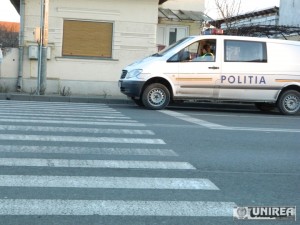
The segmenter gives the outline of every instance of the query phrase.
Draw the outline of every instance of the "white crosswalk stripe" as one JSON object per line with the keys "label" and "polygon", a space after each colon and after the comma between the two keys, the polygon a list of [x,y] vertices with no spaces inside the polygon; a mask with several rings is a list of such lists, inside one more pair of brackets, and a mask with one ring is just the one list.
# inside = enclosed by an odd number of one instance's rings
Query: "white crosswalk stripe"
{"label": "white crosswalk stripe", "polygon": [[141,130],[121,129],[111,129],[91,128],[85,128],[79,127],[81,128],[67,127],[59,127],[39,126],[25,126],[17,125],[19,126],[13,125],[0,125],[0,131],[22,131],[31,132],[29,131],[38,132],[58,132],[83,133],[107,134],[122,134],[127,135],[125,134],[134,135],[154,135],[154,132],[149,130]]}
{"label": "white crosswalk stripe", "polygon": [[[81,118],[76,118],[66,117],[68,118],[63,118],[63,121],[70,121],[95,122],[120,122],[134,123],[138,122],[134,120],[122,119],[123,118],[117,119],[103,119],[105,118],[97,119],[93,118],[91,121],[91,119]],[[56,116],[24,116],[16,116],[4,115],[6,116],[1,116],[1,119],[30,119],[28,120],[33,119],[42,121],[43,120],[48,120],[57,119]]]}
{"label": "white crosswalk stripe", "polygon": [[171,170],[169,169],[188,170],[195,170],[196,168],[187,162],[179,162],[157,161],[136,161],[114,160],[85,160],[63,159],[44,159],[22,158],[0,158],[0,166],[10,166],[45,167],[55,167],[78,168],[111,168],[134,169],[166,169]]}
{"label": "white crosswalk stripe", "polygon": [[222,202],[172,201],[112,201],[108,200],[104,201],[100,200],[27,200],[18,199],[8,200],[0,200],[0,215],[91,215],[136,216],[205,216],[210,216],[208,217],[220,216],[224,217],[232,216],[232,210],[237,204],[230,202]]}
{"label": "white crosswalk stripe", "polygon": [[[138,190],[149,191],[210,191],[215,192],[220,190],[213,182],[206,178],[158,176],[160,172],[179,172],[184,173],[196,171],[195,167],[188,162],[181,161],[178,154],[171,149],[166,148],[167,144],[163,139],[157,138],[155,132],[145,129],[146,125],[130,118],[104,104],[62,103],[7,101],[0,101],[0,168],[19,168],[27,172],[19,174],[6,174],[0,173],[0,188],[43,189],[89,190],[94,189],[113,190],[116,194],[120,191]],[[0,199],[0,215],[9,216],[16,215],[41,216],[62,215],[79,216],[83,215],[128,216],[158,216],[191,217],[227,217],[232,216],[232,208],[237,205],[233,202],[213,201],[180,201],[172,198],[164,201],[113,199],[94,200],[90,199],[52,199],[43,191],[43,199]],[[78,170],[86,170],[93,169],[99,171],[101,175],[86,176],[78,175],[68,171]],[[43,169],[50,171],[64,171],[63,175],[50,175],[44,173]],[[127,171],[124,176],[111,171]],[[128,175],[131,171],[135,171],[133,176]],[[34,175],[27,171],[35,171]],[[109,174],[102,175],[105,170]],[[151,175],[143,175],[150,171]],[[101,159],[106,156],[110,159]]]}
{"label": "white crosswalk stripe", "polygon": [[120,126],[139,127],[143,127],[146,125],[139,123],[125,121],[121,121],[121,119],[119,122],[107,121],[100,122],[94,121],[77,121],[73,120],[69,121],[65,120],[48,120],[42,119],[38,120],[34,119],[10,119],[6,118],[6,119],[1,118],[0,121],[0,122],[19,123],[29,123],[34,124],[38,123],[39,124],[59,124],[78,125],[82,125],[107,126]]}
{"label": "white crosswalk stripe", "polygon": [[35,109],[39,108],[43,109],[44,108],[55,108],[70,109],[85,110],[89,109],[96,110],[117,111],[113,109],[107,105],[98,103],[97,104],[81,103],[70,103],[60,102],[62,103],[56,102],[43,102],[19,101],[13,101],[11,102],[3,100],[0,100],[0,102],[1,106],[5,107],[14,108],[18,108],[18,109],[26,107],[27,108],[31,108]]}
{"label": "white crosswalk stripe", "polygon": [[79,136],[81,137],[75,136],[64,136],[34,135],[25,135],[17,134],[19,135],[7,134],[3,134],[0,136],[0,140],[4,140],[25,141],[36,141],[63,142],[85,142],[106,143],[121,143],[142,144],[165,144],[165,142],[161,139],[156,139],[136,138],[125,138],[103,137],[91,137]]}
{"label": "white crosswalk stripe", "polygon": [[149,178],[127,177],[89,177],[67,176],[28,176],[0,175],[0,182],[1,186],[7,186],[30,187],[64,187],[87,188],[111,188],[122,189],[126,188],[135,189],[174,189],[207,190],[220,190],[212,182],[207,179],[183,178]]}
{"label": "white crosswalk stripe", "polygon": [[[79,114],[79,113],[74,115],[74,114],[71,115],[66,113],[62,113],[56,112],[55,115],[50,115],[54,118],[66,118],[64,117],[73,118],[87,118],[92,119],[90,118],[97,119],[121,119],[125,120],[125,119],[129,120],[131,118],[120,115],[95,115]],[[12,111],[8,111],[10,112],[0,112],[0,116],[22,116],[23,119],[25,115],[26,116],[37,117],[39,116],[42,117],[46,114],[44,113],[40,113],[24,112],[20,113]],[[49,117],[49,114],[48,115]]]}
{"label": "white crosswalk stripe", "polygon": [[27,153],[38,153],[57,154],[61,153],[62,154],[89,154],[112,155],[129,155],[136,156],[134,155],[149,156],[177,156],[179,155],[170,149],[160,149],[138,148],[103,148],[81,147],[74,147],[52,146],[36,146],[14,145],[0,145],[0,152],[4,152]]}

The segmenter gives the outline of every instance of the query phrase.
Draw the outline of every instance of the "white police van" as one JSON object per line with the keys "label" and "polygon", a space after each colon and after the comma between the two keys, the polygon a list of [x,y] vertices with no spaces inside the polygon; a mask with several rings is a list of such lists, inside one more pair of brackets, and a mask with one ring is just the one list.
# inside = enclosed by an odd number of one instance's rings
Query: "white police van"
{"label": "white police van", "polygon": [[283,40],[247,37],[206,35],[204,36],[193,36],[187,37],[175,43],[164,50],[128,66],[123,70],[119,82],[119,86],[122,93],[128,96],[139,105],[151,109],[164,109],[171,101],[198,100],[206,100],[222,102],[247,102],[254,103],[260,110],[269,111],[277,107],[281,113],[291,115],[300,112],[300,42]]}

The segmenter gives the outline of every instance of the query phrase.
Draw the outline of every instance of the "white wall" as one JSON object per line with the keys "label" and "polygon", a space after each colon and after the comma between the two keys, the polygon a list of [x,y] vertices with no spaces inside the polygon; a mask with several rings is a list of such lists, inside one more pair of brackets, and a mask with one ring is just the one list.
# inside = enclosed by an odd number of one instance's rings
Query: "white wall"
{"label": "white wall", "polygon": [[15,91],[16,87],[16,81],[18,73],[18,49],[16,48],[8,48],[4,50],[3,51],[3,60],[1,64],[0,62],[0,88],[2,92],[4,90],[2,89],[7,89],[10,91]]}
{"label": "white wall", "polygon": [[300,1],[298,0],[281,0],[280,3],[280,15],[279,24],[282,25],[292,26],[296,26],[300,27]]}

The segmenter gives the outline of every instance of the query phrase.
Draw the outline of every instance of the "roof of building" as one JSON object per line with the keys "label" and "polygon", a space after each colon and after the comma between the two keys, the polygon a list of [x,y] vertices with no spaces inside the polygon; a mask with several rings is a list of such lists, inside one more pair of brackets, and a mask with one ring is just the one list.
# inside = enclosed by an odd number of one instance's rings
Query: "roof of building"
{"label": "roof of building", "polygon": [[161,8],[159,8],[158,16],[161,20],[162,19],[177,21],[183,21],[187,20],[192,21],[208,21],[213,19],[209,17],[202,12],[198,11],[197,11],[177,10]]}
{"label": "roof of building", "polygon": [[249,25],[247,26],[238,27],[232,28],[229,32],[225,30],[225,34],[230,35],[244,36],[261,37],[282,37],[287,40],[287,36],[296,35],[300,35],[300,29],[299,27],[289,26],[267,25]]}
{"label": "roof of building", "polygon": [[17,11],[20,13],[20,0],[10,0],[10,1]]}
{"label": "roof of building", "polygon": [[0,21],[0,29],[3,28],[8,31],[13,32],[19,32],[20,26],[20,24],[16,22],[10,22]]}
{"label": "roof of building", "polygon": [[169,0],[159,0],[159,4],[163,4],[165,2]]}
{"label": "roof of building", "polygon": [[[258,11],[251,12],[235,16],[230,18],[230,20],[231,22],[233,21],[237,21],[243,19],[251,18],[255,17],[268,15],[271,14],[279,14],[279,7],[275,6],[275,7],[265,9]],[[221,19],[217,20],[213,20],[209,23],[215,26],[218,26],[223,23],[225,22],[225,19]],[[229,19],[229,18],[225,18],[227,19],[226,20]]]}

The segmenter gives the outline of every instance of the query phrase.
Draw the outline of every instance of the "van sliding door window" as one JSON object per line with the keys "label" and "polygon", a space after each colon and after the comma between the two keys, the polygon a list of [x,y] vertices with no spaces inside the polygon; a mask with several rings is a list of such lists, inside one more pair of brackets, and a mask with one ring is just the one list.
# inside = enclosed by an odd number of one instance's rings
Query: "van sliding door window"
{"label": "van sliding door window", "polygon": [[267,62],[267,58],[266,43],[264,42],[243,41],[235,40],[225,40],[225,62],[258,62],[265,63]]}

